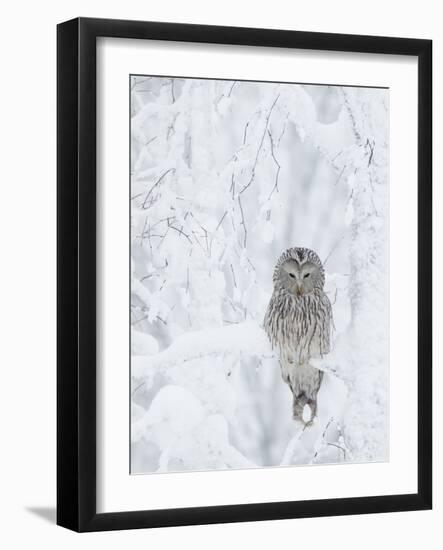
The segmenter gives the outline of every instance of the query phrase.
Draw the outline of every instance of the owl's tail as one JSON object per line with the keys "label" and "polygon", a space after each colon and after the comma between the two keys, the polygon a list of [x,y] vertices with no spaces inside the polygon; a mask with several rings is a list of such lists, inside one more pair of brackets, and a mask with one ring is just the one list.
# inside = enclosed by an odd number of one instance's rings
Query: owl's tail
{"label": "owl's tail", "polygon": [[316,400],[309,399],[304,393],[297,395],[293,394],[293,416],[294,420],[299,420],[303,422],[303,423],[307,423],[313,420],[316,414],[316,410],[317,406]]}
{"label": "owl's tail", "polygon": [[304,388],[299,386],[290,386],[293,394],[293,418],[307,424],[312,423],[317,414],[317,396],[323,377],[323,372],[319,371],[316,371],[315,384],[307,384]]}

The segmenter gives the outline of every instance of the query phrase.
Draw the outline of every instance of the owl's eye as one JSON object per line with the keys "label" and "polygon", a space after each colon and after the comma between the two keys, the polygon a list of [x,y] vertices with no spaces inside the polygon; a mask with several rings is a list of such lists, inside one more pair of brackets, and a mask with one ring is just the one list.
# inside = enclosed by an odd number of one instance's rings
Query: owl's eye
{"label": "owl's eye", "polygon": [[309,277],[310,273],[307,273],[304,275],[304,279],[305,278]]}
{"label": "owl's eye", "polygon": [[295,278],[295,275],[293,273],[289,273],[289,275],[291,278]]}

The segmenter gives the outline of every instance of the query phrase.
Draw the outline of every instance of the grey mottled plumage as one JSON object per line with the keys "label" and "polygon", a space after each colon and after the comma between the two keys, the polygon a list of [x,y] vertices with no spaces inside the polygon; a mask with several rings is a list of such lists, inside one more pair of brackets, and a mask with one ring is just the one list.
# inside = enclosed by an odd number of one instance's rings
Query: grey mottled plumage
{"label": "grey mottled plumage", "polygon": [[290,387],[293,394],[293,418],[303,420],[303,409],[306,404],[310,406],[312,421],[317,411],[317,395],[322,379],[322,372],[308,364],[310,358],[322,356],[330,351],[330,335],[332,320],[332,311],[330,302],[323,290],[325,279],[323,266],[317,254],[312,250],[305,248],[290,248],[281,255],[275,267],[273,278],[274,290],[264,320],[264,326],[273,347],[278,351],[283,379]]}

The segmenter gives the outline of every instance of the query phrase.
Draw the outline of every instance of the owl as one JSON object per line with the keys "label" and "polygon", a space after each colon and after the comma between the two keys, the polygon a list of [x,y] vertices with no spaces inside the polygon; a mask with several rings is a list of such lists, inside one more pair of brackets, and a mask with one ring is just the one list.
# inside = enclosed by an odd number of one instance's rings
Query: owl
{"label": "owl", "polygon": [[[274,290],[265,315],[264,327],[272,346],[278,353],[283,380],[288,384],[293,395],[293,418],[308,424],[314,420],[317,410],[317,394],[321,384],[323,372],[310,365],[310,357],[321,357],[330,351],[330,338],[332,323],[332,310],[330,301],[324,291],[325,276],[323,266],[318,256],[312,249],[295,247],[287,250],[278,259],[273,276]],[[310,409],[304,409],[307,404]]]}

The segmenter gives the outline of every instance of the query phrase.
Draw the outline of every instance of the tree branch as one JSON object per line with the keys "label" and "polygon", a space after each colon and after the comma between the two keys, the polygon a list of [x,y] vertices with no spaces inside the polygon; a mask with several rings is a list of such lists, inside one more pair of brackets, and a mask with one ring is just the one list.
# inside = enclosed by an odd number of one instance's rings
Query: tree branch
{"label": "tree branch", "polygon": [[253,165],[250,178],[248,182],[242,189],[239,194],[241,194],[249,188],[255,178],[255,173],[260,153],[262,149],[265,136],[267,131],[270,118],[273,110],[281,94],[278,94],[271,107],[266,117],[264,130],[258,147],[255,158],[254,165]]}

